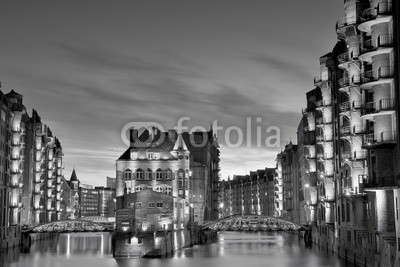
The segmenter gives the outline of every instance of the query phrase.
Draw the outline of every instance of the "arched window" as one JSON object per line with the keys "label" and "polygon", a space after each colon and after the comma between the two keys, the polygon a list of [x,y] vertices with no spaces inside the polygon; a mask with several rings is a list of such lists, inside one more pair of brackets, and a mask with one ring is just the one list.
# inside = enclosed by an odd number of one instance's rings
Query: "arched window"
{"label": "arched window", "polygon": [[172,187],[168,186],[164,188],[164,193],[168,195],[172,195]]}
{"label": "arched window", "polygon": [[164,180],[168,181],[172,180],[172,171],[169,169],[168,169],[164,171]]}
{"label": "arched window", "polygon": [[153,178],[153,173],[151,169],[147,169],[146,174],[146,180],[152,180]]}
{"label": "arched window", "polygon": [[142,191],[144,189],[143,186],[136,186],[135,191],[138,192]]}
{"label": "arched window", "polygon": [[144,173],[142,169],[137,169],[136,172],[136,179],[139,180],[143,180],[144,176]]}
{"label": "arched window", "polygon": [[157,169],[156,172],[156,180],[162,180],[163,178],[163,171],[161,169]]}
{"label": "arched window", "polygon": [[124,173],[124,179],[127,180],[131,180],[132,178],[132,171],[130,169],[126,169]]}
{"label": "arched window", "polygon": [[154,191],[158,192],[159,193],[163,193],[163,187],[159,186],[157,187],[156,187]]}

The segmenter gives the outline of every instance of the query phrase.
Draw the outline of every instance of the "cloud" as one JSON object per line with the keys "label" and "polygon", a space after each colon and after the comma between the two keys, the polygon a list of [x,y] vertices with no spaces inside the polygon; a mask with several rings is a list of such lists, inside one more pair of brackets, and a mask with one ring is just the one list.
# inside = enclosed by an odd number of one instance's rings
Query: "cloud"
{"label": "cloud", "polygon": [[275,73],[279,73],[283,76],[289,77],[294,75],[296,79],[303,78],[307,79],[311,75],[304,66],[293,61],[288,60],[283,57],[277,57],[267,54],[254,52],[249,54],[246,58],[251,61],[265,66],[269,70]]}
{"label": "cloud", "polygon": [[[138,72],[142,73],[147,73],[169,74],[189,78],[199,77],[199,73],[191,71],[187,68],[182,67],[178,64],[167,61],[169,60],[153,62],[148,59],[145,60],[136,54],[132,53],[133,49],[128,52],[123,53],[114,49],[108,48],[89,42],[82,41],[78,44],[72,45],[73,44],[57,43],[54,46],[64,52],[66,58],[83,67],[94,70],[103,70],[115,72],[123,71],[125,73],[135,74]],[[185,62],[186,65],[189,63],[182,58],[174,57],[180,63]],[[171,59],[172,54],[170,56]]]}

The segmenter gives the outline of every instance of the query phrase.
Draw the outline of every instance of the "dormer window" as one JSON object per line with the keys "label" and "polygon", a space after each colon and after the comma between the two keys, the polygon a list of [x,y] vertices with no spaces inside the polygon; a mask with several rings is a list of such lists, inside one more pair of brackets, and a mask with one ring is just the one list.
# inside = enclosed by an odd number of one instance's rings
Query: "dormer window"
{"label": "dormer window", "polygon": [[160,154],[159,153],[149,152],[147,154],[147,159],[158,159],[160,158]]}
{"label": "dormer window", "polygon": [[130,157],[133,161],[134,160],[137,159],[138,155],[138,153],[136,152],[131,152]]}

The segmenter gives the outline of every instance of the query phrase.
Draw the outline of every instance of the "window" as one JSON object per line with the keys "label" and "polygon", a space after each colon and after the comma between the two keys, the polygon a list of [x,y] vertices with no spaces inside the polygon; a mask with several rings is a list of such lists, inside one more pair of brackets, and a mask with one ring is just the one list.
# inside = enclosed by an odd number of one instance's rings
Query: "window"
{"label": "window", "polygon": [[172,180],[172,171],[170,169],[166,169],[168,170],[165,170],[164,175],[164,180],[168,181]]}
{"label": "window", "polygon": [[132,171],[130,169],[126,169],[124,173],[124,179],[127,180],[131,180],[132,178]]}
{"label": "window", "polygon": [[153,176],[153,173],[151,169],[147,169],[146,174],[146,180],[152,180]]}
{"label": "window", "polygon": [[163,203],[161,202],[157,202],[156,207],[158,208],[162,208],[163,207]]}
{"label": "window", "polygon": [[172,194],[172,189],[169,185],[168,187],[165,187],[165,194],[170,195]]}
{"label": "window", "polygon": [[163,188],[159,186],[157,187],[156,187],[154,191],[158,192],[159,193],[163,193]]}
{"label": "window", "polygon": [[163,178],[163,171],[161,169],[157,169],[156,174],[156,180],[162,180]]}
{"label": "window", "polygon": [[135,159],[137,159],[138,153],[136,152],[131,152],[130,157],[130,158],[134,160]]}
{"label": "window", "polygon": [[143,180],[144,176],[144,173],[142,169],[137,169],[136,172],[136,179],[139,180]]}
{"label": "window", "polygon": [[136,186],[135,191],[138,192],[143,190],[144,189],[143,186]]}
{"label": "window", "polygon": [[184,172],[183,170],[179,170],[178,173],[178,187],[179,189],[183,189],[184,187]]}
{"label": "window", "polygon": [[155,203],[153,202],[149,202],[148,205],[149,208],[154,208],[155,207]]}
{"label": "window", "polygon": [[147,153],[147,158],[150,159],[154,159],[154,153]]}

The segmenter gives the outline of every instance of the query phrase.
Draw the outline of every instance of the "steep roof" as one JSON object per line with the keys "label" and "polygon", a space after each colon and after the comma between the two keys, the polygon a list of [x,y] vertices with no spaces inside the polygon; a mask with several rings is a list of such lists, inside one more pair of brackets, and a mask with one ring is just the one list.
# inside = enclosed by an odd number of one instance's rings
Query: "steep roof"
{"label": "steep roof", "polygon": [[71,175],[70,182],[77,181],[78,181],[78,179],[74,168],[73,171]]}

